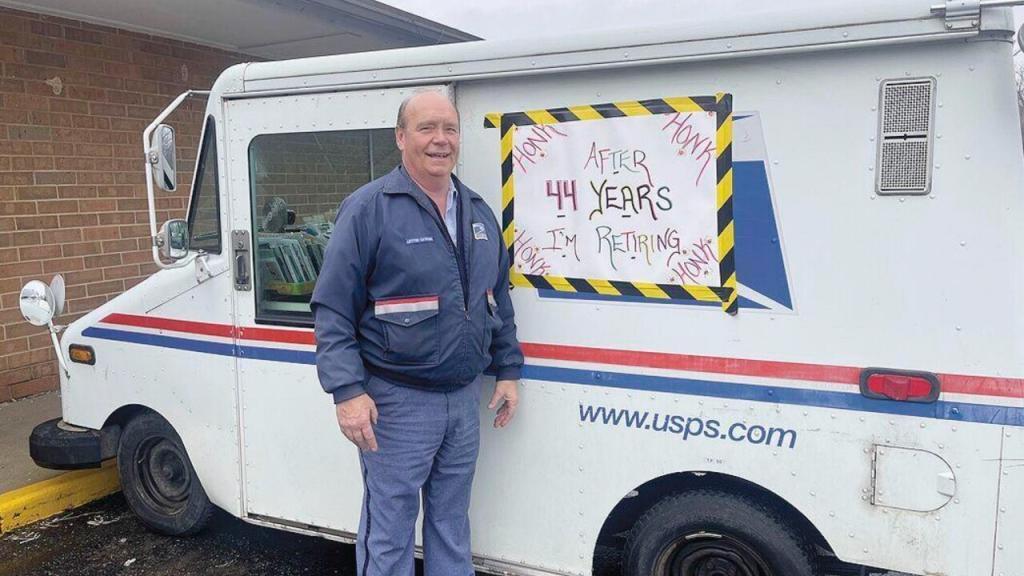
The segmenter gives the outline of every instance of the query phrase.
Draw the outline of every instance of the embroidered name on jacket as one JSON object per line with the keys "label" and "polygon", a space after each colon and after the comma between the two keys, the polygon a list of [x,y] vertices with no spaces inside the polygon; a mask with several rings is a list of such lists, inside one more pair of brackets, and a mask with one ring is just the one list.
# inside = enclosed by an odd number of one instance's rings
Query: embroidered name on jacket
{"label": "embroidered name on jacket", "polygon": [[425,236],[424,237],[410,238],[406,240],[406,244],[409,245],[422,243],[433,242],[434,240],[431,236]]}

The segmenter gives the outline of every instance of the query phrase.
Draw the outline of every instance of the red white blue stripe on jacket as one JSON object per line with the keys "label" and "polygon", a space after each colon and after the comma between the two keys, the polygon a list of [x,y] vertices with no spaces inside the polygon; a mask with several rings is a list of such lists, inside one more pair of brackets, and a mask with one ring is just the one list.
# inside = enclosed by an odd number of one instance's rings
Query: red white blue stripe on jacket
{"label": "red white blue stripe on jacket", "polygon": [[[594,348],[540,343],[521,343],[527,361],[523,371],[523,379],[748,401],[911,416],[956,421],[1024,426],[1024,379],[956,374],[938,374],[942,392],[938,402],[917,403],[872,399],[859,394],[860,368],[803,363]],[[315,342],[312,330],[238,326],[159,317],[114,313],[84,331],[83,337],[257,360],[315,365]]]}

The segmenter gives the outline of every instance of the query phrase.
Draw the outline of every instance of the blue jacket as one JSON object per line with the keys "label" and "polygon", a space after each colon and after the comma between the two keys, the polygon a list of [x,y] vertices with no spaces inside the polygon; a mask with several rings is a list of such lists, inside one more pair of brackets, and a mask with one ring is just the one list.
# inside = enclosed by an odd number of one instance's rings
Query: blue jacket
{"label": "blue jacket", "polygon": [[523,362],[509,292],[509,259],[499,226],[490,208],[481,197],[455,178],[458,190],[459,242],[453,243],[435,205],[400,166],[385,176],[363,186],[341,203],[311,302],[315,322],[317,370],[321,384],[337,403],[364,393],[364,384],[371,373],[399,385],[446,391],[468,384],[485,370],[496,372],[498,379],[519,379]]}

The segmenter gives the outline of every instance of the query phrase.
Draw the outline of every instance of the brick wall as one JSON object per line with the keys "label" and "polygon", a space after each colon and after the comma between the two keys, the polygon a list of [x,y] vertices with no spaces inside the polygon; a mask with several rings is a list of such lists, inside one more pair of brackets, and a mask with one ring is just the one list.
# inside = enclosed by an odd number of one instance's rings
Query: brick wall
{"label": "brick wall", "polygon": [[[0,8],[0,402],[58,388],[57,366],[47,331],[22,320],[18,307],[19,288],[30,279],[50,280],[54,273],[63,273],[67,284],[67,306],[58,323],[67,324],[144,279],[156,269],[150,259],[146,193],[141,150],[141,130],[178,94],[190,88],[208,88],[225,67],[254,58],[178,41],[75,21]],[[169,120],[177,129],[180,192],[157,195],[158,221],[184,216],[202,119],[203,100],[181,108]]]}

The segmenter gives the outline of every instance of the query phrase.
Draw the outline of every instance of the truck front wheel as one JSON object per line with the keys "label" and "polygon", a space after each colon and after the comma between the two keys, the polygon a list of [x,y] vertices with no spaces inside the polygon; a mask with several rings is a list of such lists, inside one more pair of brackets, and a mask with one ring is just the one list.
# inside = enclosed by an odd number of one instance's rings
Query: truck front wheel
{"label": "truck front wheel", "polygon": [[165,419],[154,413],[143,413],[130,420],[121,434],[117,458],[123,493],[130,507],[147,527],[158,533],[177,536],[196,534],[205,526],[212,512],[212,506],[194,470],[179,436]]}
{"label": "truck front wheel", "polygon": [[700,490],[669,496],[653,506],[635,525],[628,536],[622,570],[626,576],[814,576],[810,549],[794,530],[769,510],[746,498],[715,491]]}

